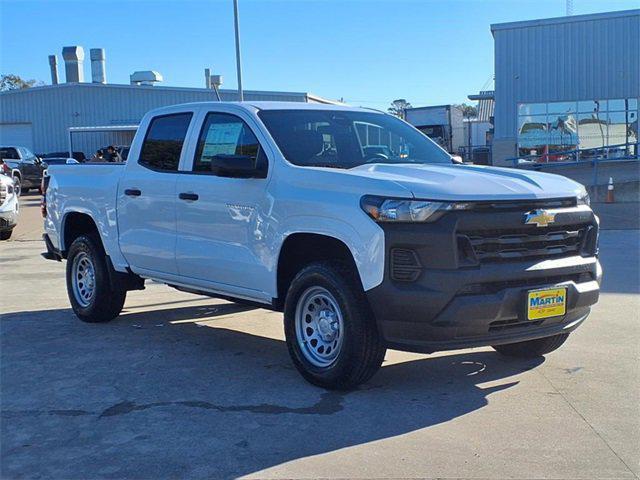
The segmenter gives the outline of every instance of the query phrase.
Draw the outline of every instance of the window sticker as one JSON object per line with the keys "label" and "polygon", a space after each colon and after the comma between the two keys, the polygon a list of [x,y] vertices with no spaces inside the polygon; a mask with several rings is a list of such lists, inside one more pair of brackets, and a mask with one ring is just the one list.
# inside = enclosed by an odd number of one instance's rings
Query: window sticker
{"label": "window sticker", "polygon": [[243,126],[241,122],[235,122],[231,123],[215,123],[210,125],[205,140],[202,157],[209,158],[219,155],[234,155]]}

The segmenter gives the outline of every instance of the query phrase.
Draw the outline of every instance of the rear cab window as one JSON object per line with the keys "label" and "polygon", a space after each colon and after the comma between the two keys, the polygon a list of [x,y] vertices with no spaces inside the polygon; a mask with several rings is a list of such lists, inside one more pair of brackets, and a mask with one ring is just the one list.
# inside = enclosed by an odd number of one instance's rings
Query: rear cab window
{"label": "rear cab window", "polygon": [[179,113],[164,115],[153,118],[150,123],[142,146],[138,162],[141,165],[152,170],[164,172],[177,172],[180,160],[182,150],[190,123],[193,116],[192,112]]}
{"label": "rear cab window", "polygon": [[11,147],[3,147],[1,148],[0,149],[0,158],[8,160],[19,160],[20,158],[18,152],[15,148]]}

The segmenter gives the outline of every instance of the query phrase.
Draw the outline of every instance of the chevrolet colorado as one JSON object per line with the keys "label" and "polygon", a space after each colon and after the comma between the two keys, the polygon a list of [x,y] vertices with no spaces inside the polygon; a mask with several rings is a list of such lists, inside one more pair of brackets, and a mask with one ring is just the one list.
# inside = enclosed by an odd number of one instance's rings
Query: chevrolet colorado
{"label": "chevrolet colorado", "polygon": [[507,356],[540,356],[558,348],[585,319],[598,299],[601,271],[597,256],[598,220],[591,209],[584,187],[564,177],[531,171],[453,164],[450,155],[421,133],[398,118],[372,110],[328,105],[247,102],[184,104],[151,111],[144,117],[136,134],[126,164],[51,166],[44,198],[46,259],[66,259],[67,292],[74,312],[84,322],[105,322],[120,314],[128,290],[143,289],[146,278],[183,290],[283,310],[286,342],[295,366],[309,382],[328,388],[348,389],[369,379],[381,365],[387,348],[424,352],[490,345]]}

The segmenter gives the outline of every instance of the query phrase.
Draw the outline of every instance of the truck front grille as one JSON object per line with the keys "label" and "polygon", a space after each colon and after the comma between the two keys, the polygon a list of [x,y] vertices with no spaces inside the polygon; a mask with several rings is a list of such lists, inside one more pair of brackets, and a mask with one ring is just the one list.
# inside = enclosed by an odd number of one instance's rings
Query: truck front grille
{"label": "truck front grille", "polygon": [[487,262],[503,262],[527,259],[570,256],[580,254],[584,246],[589,226],[584,224],[564,228],[556,226],[540,228],[535,227],[459,232],[465,241],[458,243],[470,245],[476,260],[482,263]]}

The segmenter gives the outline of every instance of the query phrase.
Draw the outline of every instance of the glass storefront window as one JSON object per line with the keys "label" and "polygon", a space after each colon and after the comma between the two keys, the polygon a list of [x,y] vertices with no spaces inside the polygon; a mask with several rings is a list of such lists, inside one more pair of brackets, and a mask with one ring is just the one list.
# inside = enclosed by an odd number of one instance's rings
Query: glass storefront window
{"label": "glass storefront window", "polygon": [[519,115],[538,115],[547,113],[547,103],[530,103],[528,104],[520,104],[518,111]]}
{"label": "glass storefront window", "polygon": [[609,100],[608,105],[607,111],[626,111],[626,103],[628,103],[628,99],[626,102],[624,99],[618,99],[614,100]]}
{"label": "glass storefront window", "polygon": [[576,112],[576,102],[556,102],[548,104],[548,114],[570,114]]}
{"label": "glass storefront window", "polygon": [[577,101],[578,112],[583,113],[591,113],[596,111],[596,102],[594,101],[579,101],[578,103]]}
{"label": "glass storefront window", "polygon": [[597,158],[625,158],[638,156],[638,98],[627,99],[587,100],[571,102],[555,102],[518,105],[518,156],[530,156],[535,160],[542,162],[582,160]]}

